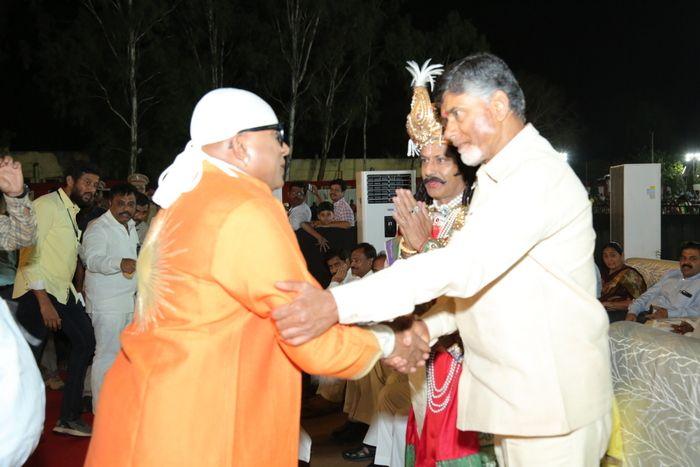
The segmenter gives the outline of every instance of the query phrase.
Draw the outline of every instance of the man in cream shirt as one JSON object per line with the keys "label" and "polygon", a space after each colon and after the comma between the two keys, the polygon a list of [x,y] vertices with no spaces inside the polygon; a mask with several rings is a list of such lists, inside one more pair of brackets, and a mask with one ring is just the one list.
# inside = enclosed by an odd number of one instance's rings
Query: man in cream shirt
{"label": "man in cream shirt", "polygon": [[[456,298],[456,309],[416,323],[415,330],[432,339],[458,329],[465,346],[464,370],[460,378],[458,429],[495,433],[496,453],[501,465],[597,466],[607,446],[610,431],[611,385],[606,313],[595,297],[594,244],[591,209],[585,190],[567,163],[533,127],[525,124],[525,99],[508,65],[491,54],[475,54],[457,62],[443,78],[441,113],[446,124],[445,137],[458,149],[465,164],[479,167],[477,185],[465,224],[446,247],[412,257],[366,279],[321,292],[301,283],[279,283],[280,289],[300,291],[296,300],[272,313],[283,338],[298,345],[336,321],[343,323],[386,320],[411,312],[414,306],[445,294]],[[408,192],[397,190],[397,216],[409,216],[418,209]]]}
{"label": "man in cream shirt", "polygon": [[85,286],[86,310],[92,319],[95,335],[96,345],[91,374],[91,382],[94,412],[97,408],[99,393],[106,373],[113,363],[120,349],[120,333],[132,321],[134,310],[136,287],[137,282],[134,276],[139,238],[133,218],[136,205],[136,188],[128,184],[124,184],[112,188],[110,192],[110,209],[90,224],[85,232],[80,253],[86,268]]}

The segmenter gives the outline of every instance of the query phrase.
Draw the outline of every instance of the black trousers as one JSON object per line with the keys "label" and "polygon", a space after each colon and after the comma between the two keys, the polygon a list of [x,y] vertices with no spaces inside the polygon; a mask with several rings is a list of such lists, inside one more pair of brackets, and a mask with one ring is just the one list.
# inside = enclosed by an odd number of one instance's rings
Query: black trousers
{"label": "black trousers", "polygon": [[10,285],[0,286],[0,297],[5,300],[7,301],[12,300],[13,286],[11,283]]}
{"label": "black trousers", "polygon": [[[95,338],[91,321],[82,305],[76,302],[71,293],[65,305],[58,302],[55,297],[49,294],[50,299],[58,314],[61,319],[62,329],[70,341],[71,347],[68,362],[68,378],[64,385],[60,419],[65,420],[74,420],[80,417],[82,410],[82,402],[85,374],[93,358],[95,347]],[[44,324],[38,302],[33,292],[30,291],[18,299],[17,320],[25,329],[29,333],[40,342],[30,344],[38,365],[48,336],[49,331]]]}

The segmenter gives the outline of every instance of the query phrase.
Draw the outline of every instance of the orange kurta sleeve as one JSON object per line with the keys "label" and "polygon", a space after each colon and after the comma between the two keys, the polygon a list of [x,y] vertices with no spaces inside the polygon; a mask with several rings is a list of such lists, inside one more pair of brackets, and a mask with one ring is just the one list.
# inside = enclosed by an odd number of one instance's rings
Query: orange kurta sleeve
{"label": "orange kurta sleeve", "polygon": [[[318,287],[317,283],[309,273],[295,237],[281,206],[273,197],[267,200],[255,199],[242,204],[231,213],[217,234],[215,250],[217,254],[212,263],[212,275],[224,288],[251,312],[269,320],[270,326],[275,326],[268,314],[275,308],[290,301],[294,295],[278,290],[274,282],[284,280],[307,281]],[[371,332],[354,326],[336,325],[317,338],[301,346],[290,346],[283,341],[275,329],[278,342],[285,354],[299,367],[307,373],[329,375],[348,379],[359,378],[368,372],[380,356],[379,344]]]}

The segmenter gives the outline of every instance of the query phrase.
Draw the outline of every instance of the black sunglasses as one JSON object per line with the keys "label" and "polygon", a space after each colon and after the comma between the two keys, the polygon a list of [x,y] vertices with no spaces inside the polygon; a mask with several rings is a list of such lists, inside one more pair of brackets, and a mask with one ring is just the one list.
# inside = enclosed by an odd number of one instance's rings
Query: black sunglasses
{"label": "black sunglasses", "polygon": [[270,130],[276,130],[277,134],[276,135],[276,139],[281,146],[285,141],[285,134],[284,125],[281,123],[277,123],[275,124],[267,125],[240,130],[239,133],[250,132],[254,132]]}

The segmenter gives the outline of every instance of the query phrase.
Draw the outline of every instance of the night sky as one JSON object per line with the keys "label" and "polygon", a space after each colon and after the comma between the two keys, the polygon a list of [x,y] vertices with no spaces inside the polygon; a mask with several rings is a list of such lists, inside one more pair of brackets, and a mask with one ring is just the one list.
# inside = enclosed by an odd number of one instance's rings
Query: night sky
{"label": "night sky", "polygon": [[[700,18],[695,2],[630,2],[626,4],[601,2],[540,2],[534,6],[524,1],[439,2],[409,1],[404,4],[404,11],[411,16],[414,27],[431,31],[448,11],[456,10],[469,19],[486,38],[492,51],[506,60],[517,75],[523,72],[538,74],[562,90],[582,129],[575,148],[566,148],[574,161],[591,160],[621,162],[633,154],[648,151],[653,130],[656,150],[679,154],[700,148]],[[0,131],[11,134],[11,150],[80,149],[82,143],[80,129],[54,114],[48,98],[33,85],[37,79],[50,81],[52,76],[37,76],[33,53],[35,18],[25,16],[21,1],[0,0],[0,66],[0,98],[4,106],[0,116]]]}
{"label": "night sky", "polygon": [[[655,149],[683,153],[700,147],[700,16],[696,2],[537,2],[535,7],[529,2],[496,2],[482,1],[456,8],[465,16],[470,17],[479,30],[486,35],[492,51],[503,58],[516,73],[523,70],[539,74],[561,86],[573,104],[584,132],[578,147],[569,150],[573,159],[597,159],[617,161],[629,153],[634,153],[650,146],[650,132],[654,131]],[[421,23],[430,21],[436,10],[423,7],[420,12]]]}

